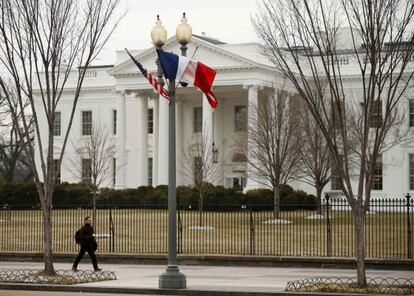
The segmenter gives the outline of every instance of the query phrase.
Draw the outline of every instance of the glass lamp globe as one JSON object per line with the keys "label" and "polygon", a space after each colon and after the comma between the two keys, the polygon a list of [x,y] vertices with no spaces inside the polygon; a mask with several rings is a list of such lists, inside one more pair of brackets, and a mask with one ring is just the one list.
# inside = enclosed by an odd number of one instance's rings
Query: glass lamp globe
{"label": "glass lamp globe", "polygon": [[151,32],[151,37],[152,41],[155,46],[161,46],[165,44],[167,37],[167,31],[164,26],[163,26],[159,17],[159,15],[157,15],[157,19],[153,28]]}
{"label": "glass lamp globe", "polygon": [[183,13],[183,18],[182,16],[181,23],[177,26],[176,33],[176,38],[179,43],[183,43],[185,44],[189,42],[192,36],[192,30],[191,26],[187,23],[187,19],[185,13]]}

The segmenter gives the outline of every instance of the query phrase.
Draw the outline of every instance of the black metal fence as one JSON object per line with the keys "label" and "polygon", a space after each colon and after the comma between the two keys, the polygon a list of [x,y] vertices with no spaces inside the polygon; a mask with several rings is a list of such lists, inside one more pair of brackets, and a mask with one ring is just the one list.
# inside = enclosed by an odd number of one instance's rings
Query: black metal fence
{"label": "black metal fence", "polygon": [[[263,206],[235,205],[220,205],[218,210],[199,211],[193,206],[179,205],[177,225],[178,252],[186,254],[221,254],[254,255],[307,256],[318,256],[355,257],[355,227],[354,218],[346,199],[328,199],[319,211],[302,209],[281,212],[279,219],[275,218],[272,210],[263,210]],[[167,253],[167,209],[162,206],[147,206],[115,208],[98,208],[94,223],[99,252],[108,253]],[[366,216],[366,257],[371,258],[413,258],[413,246],[412,223],[414,217],[411,198],[408,194],[406,199],[396,199],[372,200],[370,210]],[[19,252],[42,251],[43,247],[42,234],[42,212],[38,209],[8,206],[0,208],[0,252]],[[53,248],[55,252],[77,252],[78,248],[74,240],[74,233],[82,224],[84,216],[93,214],[90,208],[59,207],[53,210]]]}

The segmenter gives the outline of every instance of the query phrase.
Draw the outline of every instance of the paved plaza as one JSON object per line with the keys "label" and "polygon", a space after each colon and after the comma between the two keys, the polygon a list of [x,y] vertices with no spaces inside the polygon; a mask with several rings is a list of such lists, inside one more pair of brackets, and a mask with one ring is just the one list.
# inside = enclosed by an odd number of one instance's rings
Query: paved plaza
{"label": "paved plaza", "polygon": [[[352,277],[356,275],[355,269],[328,269],[304,268],[249,267],[199,266],[180,266],[181,270],[187,277],[187,290],[199,291],[248,292],[261,292],[265,293],[274,292],[283,292],[288,281],[304,278],[337,276],[340,277]],[[110,270],[115,271],[118,279],[115,281],[111,281],[83,284],[77,286],[105,288],[136,289],[133,293],[138,293],[139,289],[146,290],[153,290],[158,289],[158,277],[164,270],[166,266],[160,265],[138,265],[116,264],[102,264],[99,266],[105,270]],[[373,277],[414,278],[414,271],[378,270],[367,270],[367,277]],[[25,269],[42,269],[42,263],[24,262],[0,262],[0,270]],[[71,263],[55,263],[55,269],[71,269]],[[88,257],[79,267],[83,271],[91,268]],[[0,296],[16,295],[5,292],[0,290]],[[35,294],[21,294],[30,296]]]}

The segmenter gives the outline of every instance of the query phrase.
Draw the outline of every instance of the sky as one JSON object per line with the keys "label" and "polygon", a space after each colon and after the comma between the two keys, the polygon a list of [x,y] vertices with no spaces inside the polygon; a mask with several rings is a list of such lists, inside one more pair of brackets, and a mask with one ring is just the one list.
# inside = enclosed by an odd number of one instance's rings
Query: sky
{"label": "sky", "polygon": [[145,1],[139,0],[121,0],[120,11],[126,11],[126,15],[122,20],[109,41],[105,49],[95,64],[111,64],[115,62],[115,56],[114,51],[125,48],[136,49],[144,49],[152,46],[150,34],[151,30],[155,23],[156,15],[159,14],[162,22],[168,33],[168,37],[175,35],[175,30],[181,19],[183,12],[186,12],[187,19],[193,30],[193,34],[201,35],[203,31],[208,36],[214,37],[226,43],[240,43],[257,41],[250,18],[256,12],[258,0],[174,0],[176,1],[166,0]]}

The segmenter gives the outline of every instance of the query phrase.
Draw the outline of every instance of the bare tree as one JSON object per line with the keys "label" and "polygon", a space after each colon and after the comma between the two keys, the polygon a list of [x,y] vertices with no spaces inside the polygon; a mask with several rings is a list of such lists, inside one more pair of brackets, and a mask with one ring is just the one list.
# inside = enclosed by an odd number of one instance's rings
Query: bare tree
{"label": "bare tree", "polygon": [[111,137],[107,127],[99,117],[94,121],[91,130],[91,134],[83,139],[78,139],[72,143],[75,152],[70,161],[70,166],[68,169],[74,177],[84,182],[85,182],[92,194],[93,204],[93,219],[95,222],[96,214],[96,200],[99,188],[106,182],[111,179],[114,164],[113,161],[116,151],[116,147]]}
{"label": "bare tree", "polygon": [[[13,182],[17,180],[22,180],[26,181],[30,179],[32,175],[29,165],[28,166],[26,151],[28,150],[26,146],[33,145],[33,121],[31,120],[28,124],[30,135],[26,137],[20,135],[25,134],[20,131],[22,128],[22,113],[28,110],[29,106],[27,101],[23,106],[23,111],[18,111],[20,107],[17,100],[13,100],[9,102],[0,89],[0,126],[1,130],[0,137],[0,173],[3,179],[7,182]],[[6,90],[9,96],[13,98],[15,96],[15,92],[12,87],[8,86]],[[11,110],[16,110],[17,116],[17,122],[12,119]],[[13,104],[9,107],[9,103]]]}
{"label": "bare tree", "polygon": [[[263,0],[260,12],[254,20],[256,31],[263,44],[262,51],[289,80],[293,88],[300,94],[323,134],[332,156],[332,163],[336,168],[343,193],[346,197],[354,214],[355,220],[357,267],[358,285],[366,286],[365,259],[365,215],[370,203],[370,194],[373,182],[375,163],[382,153],[401,140],[389,139],[394,137],[401,138],[396,124],[400,121],[396,111],[414,72],[406,70],[413,53],[414,43],[413,24],[414,5],[413,1],[395,0],[376,1],[350,0],[338,0],[327,2],[316,0]],[[348,74],[343,68],[343,64],[351,61],[353,67],[348,67]],[[336,114],[336,118],[331,118],[331,113]],[[357,186],[353,186],[353,178]]]}
{"label": "bare tree", "polygon": [[299,124],[300,128],[300,143],[301,147],[300,154],[300,160],[298,164],[300,172],[298,176],[300,181],[310,185],[314,187],[316,191],[317,205],[317,213],[322,216],[321,202],[323,189],[328,184],[331,179],[331,170],[330,151],[325,139],[319,127],[307,108],[301,105],[300,120]]}
{"label": "bare tree", "polygon": [[283,88],[270,90],[267,96],[261,100],[258,105],[249,105],[249,144],[248,142],[249,151],[246,151],[248,165],[252,167],[252,173],[248,177],[253,179],[265,186],[270,186],[273,191],[274,197],[274,203],[273,208],[275,221],[280,219],[280,185],[285,184],[294,179],[298,171],[298,164],[300,147],[299,142],[297,125],[298,121],[298,111],[297,106],[294,101]]}
{"label": "bare tree", "polygon": [[[55,112],[66,86],[70,83],[72,99],[66,129],[63,133],[63,140],[59,155],[58,163],[60,164],[63,157],[77,104],[87,69],[100,52],[120,20],[115,13],[120,0],[87,0],[83,1],[69,0],[0,0],[0,73],[7,73],[0,78],[0,86],[6,95],[6,99],[10,102],[15,99],[19,102],[19,110],[11,110],[14,123],[19,121],[17,113],[23,110],[22,106],[27,99],[30,105],[30,111],[21,113],[22,127],[19,131],[20,135],[28,140],[30,128],[29,122],[33,119],[35,131],[35,140],[39,149],[38,154],[40,164],[36,164],[33,147],[29,146],[27,153],[39,196],[43,217],[44,266],[46,274],[55,274],[53,263],[52,240],[52,196],[55,188],[56,178],[54,163],[54,149],[53,124],[55,117]],[[16,97],[12,97],[6,93],[5,76],[10,78],[16,91]],[[48,128],[41,130],[39,116],[45,116]]]}
{"label": "bare tree", "polygon": [[209,183],[212,183],[216,180],[218,172],[216,163],[214,161],[214,157],[211,144],[207,138],[207,134],[201,133],[203,134],[195,134],[186,147],[184,151],[183,166],[183,172],[188,178],[193,179],[195,187],[199,194],[199,221],[198,226],[203,227],[203,211],[205,190]]}

